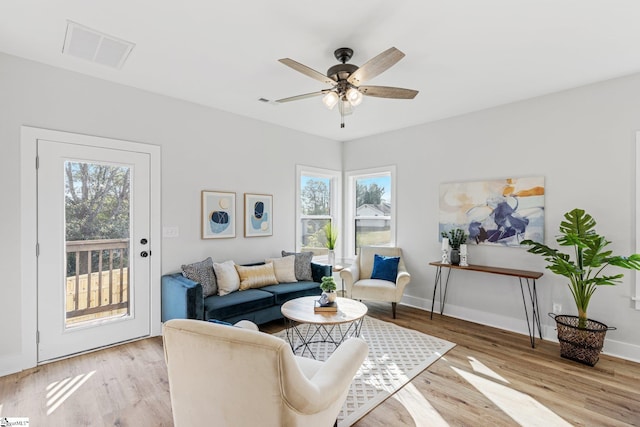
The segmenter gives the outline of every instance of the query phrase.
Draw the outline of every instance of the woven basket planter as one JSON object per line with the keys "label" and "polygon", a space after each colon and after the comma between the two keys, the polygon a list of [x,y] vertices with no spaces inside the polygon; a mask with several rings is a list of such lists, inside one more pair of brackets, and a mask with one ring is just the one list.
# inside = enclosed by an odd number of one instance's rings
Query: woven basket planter
{"label": "woven basket planter", "polygon": [[605,337],[606,331],[617,329],[613,327],[609,327],[603,323],[588,319],[585,328],[578,328],[579,319],[577,316],[561,315],[555,315],[551,312],[549,315],[556,320],[558,339],[560,343],[560,349],[561,357],[565,358],[591,366],[595,365],[599,359],[599,355],[602,349]]}

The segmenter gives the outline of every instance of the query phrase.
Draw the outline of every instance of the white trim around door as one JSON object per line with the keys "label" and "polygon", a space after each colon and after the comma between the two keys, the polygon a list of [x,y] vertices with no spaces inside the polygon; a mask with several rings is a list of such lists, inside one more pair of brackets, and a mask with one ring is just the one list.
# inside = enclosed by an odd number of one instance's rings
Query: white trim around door
{"label": "white trim around door", "polygon": [[37,271],[37,187],[36,168],[37,140],[44,140],[66,142],[92,146],[135,151],[149,154],[151,159],[150,170],[150,249],[152,253],[150,260],[150,336],[161,335],[160,287],[153,284],[160,284],[161,266],[161,148],[154,145],[38,128],[26,126],[21,127],[21,151],[20,158],[21,198],[20,202],[21,222],[20,226],[21,234],[20,250],[21,260],[21,335],[22,343],[21,348],[22,356],[20,369],[26,369],[36,366],[38,362],[37,330],[38,326],[37,287],[38,282]]}

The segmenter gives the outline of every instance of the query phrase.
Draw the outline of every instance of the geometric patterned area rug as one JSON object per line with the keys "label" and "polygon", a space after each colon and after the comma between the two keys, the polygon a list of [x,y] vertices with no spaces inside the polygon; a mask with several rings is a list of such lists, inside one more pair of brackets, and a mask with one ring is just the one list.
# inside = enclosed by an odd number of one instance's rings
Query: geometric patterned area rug
{"label": "geometric patterned area rug", "polygon": [[[353,380],[345,403],[338,417],[338,427],[347,427],[352,425],[446,353],[456,345],[454,343],[373,318],[365,316],[360,336],[366,341],[369,347],[369,353]],[[330,343],[313,343],[312,350],[317,359],[323,361],[327,359],[336,347]],[[274,334],[286,340],[286,330]],[[309,325],[299,325],[300,329]]]}

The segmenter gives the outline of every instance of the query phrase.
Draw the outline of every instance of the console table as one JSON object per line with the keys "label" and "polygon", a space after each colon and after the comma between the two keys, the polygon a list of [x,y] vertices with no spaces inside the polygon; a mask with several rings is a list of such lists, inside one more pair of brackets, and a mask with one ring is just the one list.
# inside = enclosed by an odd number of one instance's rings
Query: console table
{"label": "console table", "polygon": [[[440,287],[440,314],[443,313],[446,300],[446,295],[451,271],[455,269],[516,277],[519,279],[527,324],[532,348],[535,348],[535,329],[538,328],[538,333],[541,340],[542,338],[540,320],[538,308],[536,285],[536,279],[538,279],[544,274],[540,272],[512,269],[496,267],[476,265],[461,266],[450,264],[444,264],[440,262],[430,262],[429,265],[437,267],[431,310],[431,320],[433,317],[433,312],[437,288]],[[524,283],[526,283],[531,307],[531,317],[530,319],[524,288]],[[442,292],[442,268],[447,268],[448,271],[444,287],[444,298]]]}

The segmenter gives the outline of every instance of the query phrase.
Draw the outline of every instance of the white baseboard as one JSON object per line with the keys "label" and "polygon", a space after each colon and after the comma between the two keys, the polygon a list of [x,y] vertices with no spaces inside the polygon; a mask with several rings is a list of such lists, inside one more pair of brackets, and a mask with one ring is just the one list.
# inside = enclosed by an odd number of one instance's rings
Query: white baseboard
{"label": "white baseboard", "polygon": [[640,363],[640,346],[636,345],[608,339],[605,338],[605,340],[602,352],[604,354]]}
{"label": "white baseboard", "polygon": [[0,357],[0,377],[16,373],[22,371],[24,362],[20,354],[13,354],[9,355]]}
{"label": "white baseboard", "polygon": [[[447,302],[445,315],[451,317],[473,322],[526,335],[529,335],[527,324],[525,320],[512,318],[496,314],[454,305]],[[401,303],[413,307],[426,310],[430,312],[431,308],[431,300],[424,299],[411,296],[403,296]],[[439,301],[436,301],[434,305],[434,313],[440,313]],[[544,325],[542,325],[543,338],[546,338]],[[536,335],[539,340],[539,335],[536,330]]]}
{"label": "white baseboard", "polygon": [[[447,303],[445,315],[448,316],[526,335],[529,335],[527,324],[525,320],[508,317],[473,309],[462,307]],[[602,352],[604,354],[636,362],[640,362],[640,346],[606,338]],[[430,315],[431,305],[431,300],[412,296],[404,295],[400,303],[401,304],[424,310]],[[544,318],[541,318],[542,339],[553,342],[558,342],[555,324],[545,324]],[[434,312],[439,313],[439,300],[434,303]],[[536,339],[540,338],[536,330]]]}

